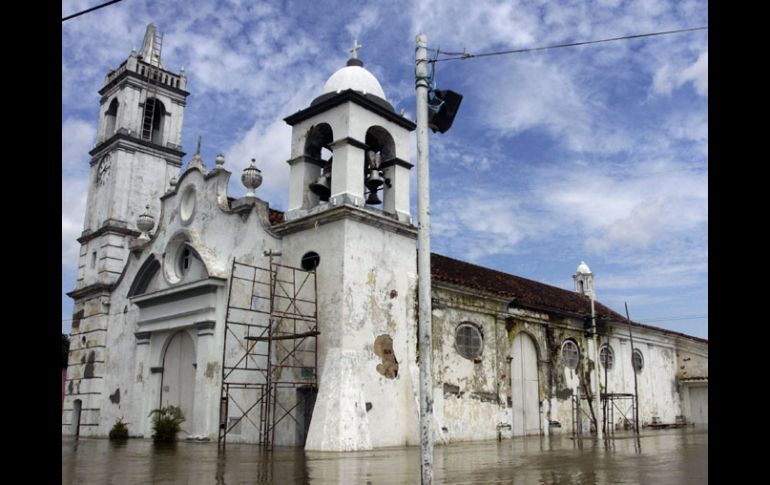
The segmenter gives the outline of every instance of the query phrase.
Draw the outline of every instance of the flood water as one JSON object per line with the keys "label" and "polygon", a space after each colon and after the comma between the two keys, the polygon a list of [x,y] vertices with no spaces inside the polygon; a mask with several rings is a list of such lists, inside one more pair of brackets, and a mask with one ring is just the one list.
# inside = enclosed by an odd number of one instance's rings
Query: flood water
{"label": "flood water", "polygon": [[[420,447],[393,448],[351,453],[312,452],[291,448],[278,449],[266,454],[254,445],[228,444],[225,453],[220,453],[216,443],[181,442],[168,446],[159,446],[146,439],[133,439],[119,445],[106,440],[62,437],[62,484],[159,484],[213,485],[264,484],[420,484]],[[708,428],[688,428],[643,431],[638,439],[632,434],[618,434],[616,439],[605,442],[587,438],[581,447],[567,434],[553,438],[535,436],[510,440],[452,444],[434,447],[434,484],[486,484],[490,483],[556,485],[611,484],[708,484]]]}

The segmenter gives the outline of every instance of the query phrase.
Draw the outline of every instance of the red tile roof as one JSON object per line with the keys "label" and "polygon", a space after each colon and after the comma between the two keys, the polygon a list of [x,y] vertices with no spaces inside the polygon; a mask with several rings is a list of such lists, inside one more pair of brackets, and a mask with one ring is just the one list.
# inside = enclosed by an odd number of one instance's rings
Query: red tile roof
{"label": "red tile roof", "polygon": [[[590,315],[590,300],[586,297],[577,293],[552,286],[535,281],[486,268],[437,254],[431,253],[431,270],[433,279],[463,286],[495,294],[515,301],[515,304],[538,309],[559,311],[577,315]],[[595,307],[597,314],[614,319],[624,318],[596,301]]]}
{"label": "red tile roof", "polygon": [[[434,253],[431,253],[431,267],[432,279],[479,290],[511,299],[517,305],[534,309],[557,312],[575,316],[590,316],[590,299],[575,292],[566,290],[528,279],[475,265]],[[597,317],[625,323],[626,318],[595,300],[595,308]],[[648,325],[632,322],[633,325],[704,342],[708,340]]]}
{"label": "red tile roof", "polygon": [[276,225],[284,222],[284,212],[275,209],[269,208],[269,220],[271,225]]}

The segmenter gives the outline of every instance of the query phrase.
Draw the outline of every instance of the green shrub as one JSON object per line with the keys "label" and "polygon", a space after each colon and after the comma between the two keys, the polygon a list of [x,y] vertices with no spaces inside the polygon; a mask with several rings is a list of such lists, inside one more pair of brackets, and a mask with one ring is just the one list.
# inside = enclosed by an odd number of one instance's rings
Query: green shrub
{"label": "green shrub", "polygon": [[128,429],[126,424],[121,417],[113,426],[109,433],[109,439],[114,440],[128,439]]}
{"label": "green shrub", "polygon": [[154,432],[152,437],[155,442],[171,442],[176,441],[176,435],[181,429],[180,424],[185,421],[185,417],[181,409],[177,406],[167,406],[153,410],[150,415],[154,415],[153,420],[153,428]]}

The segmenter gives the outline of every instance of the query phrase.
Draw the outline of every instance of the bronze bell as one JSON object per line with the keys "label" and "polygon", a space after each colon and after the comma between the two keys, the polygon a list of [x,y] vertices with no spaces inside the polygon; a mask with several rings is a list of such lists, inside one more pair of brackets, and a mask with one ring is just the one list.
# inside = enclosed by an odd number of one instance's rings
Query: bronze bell
{"label": "bronze bell", "polygon": [[373,169],[368,172],[365,183],[366,187],[372,192],[376,192],[378,188],[382,186],[384,182],[380,174],[380,171],[376,169]]}
{"label": "bronze bell", "polygon": [[317,178],[317,180],[309,185],[310,191],[319,196],[321,201],[328,201],[330,197],[330,182],[329,177],[323,174]]}
{"label": "bronze bell", "polygon": [[378,194],[376,190],[371,190],[373,191],[370,191],[368,196],[366,200],[366,204],[369,205],[379,205],[382,201],[379,199]]}

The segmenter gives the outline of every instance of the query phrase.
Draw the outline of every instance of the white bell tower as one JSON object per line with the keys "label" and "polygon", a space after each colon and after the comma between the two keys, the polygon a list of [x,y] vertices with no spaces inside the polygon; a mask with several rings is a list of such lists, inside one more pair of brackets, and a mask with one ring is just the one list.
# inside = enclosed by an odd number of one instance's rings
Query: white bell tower
{"label": "white bell tower", "polygon": [[177,175],[182,163],[181,131],[186,97],[186,78],[184,72],[174,73],[164,68],[161,62],[162,37],[151,23],[147,28],[141,52],[132,51],[128,58],[116,69],[109,72],[101,89],[99,124],[96,145],[89,153],[92,157],[83,233],[77,240],[81,245],[76,287],[67,294],[74,300],[70,351],[79,351],[83,359],[74,359],[78,352],[71,352],[67,372],[67,387],[64,405],[65,434],[82,428],[84,434],[96,435],[107,432],[101,428],[100,410],[106,390],[105,385],[106,338],[109,315],[123,309],[111,308],[113,286],[120,277],[128,259],[130,240],[141,235],[146,240],[153,216],[159,214],[161,197],[169,186],[169,180]]}
{"label": "white bell tower", "polygon": [[100,111],[96,145],[91,151],[91,171],[83,233],[78,240],[81,244],[79,267],[75,295],[84,296],[88,289],[102,289],[117,280],[125,264],[128,252],[127,239],[140,234],[136,226],[137,220],[149,203],[149,214],[157,214],[160,207],[160,196],[164,194],[171,178],[177,175],[184,155],[181,145],[183,116],[187,95],[184,69],[177,73],[166,70],[161,62],[162,38],[152,22],[147,28],[140,54],[133,49],[128,58],[116,69],[109,72],[100,91]]}
{"label": "white bell tower", "polygon": [[[394,111],[377,79],[363,67],[363,62],[356,56],[359,46],[356,42],[346,66],[333,74],[327,81],[320,95],[306,108],[286,118],[286,122],[293,127],[292,138],[289,201],[285,219],[290,220],[312,213],[347,204],[357,207],[371,206],[404,222],[410,222],[409,172],[413,165],[409,161],[409,133],[415,129],[415,124]],[[379,187],[372,181],[373,171],[378,171],[383,181]],[[322,148],[331,151],[331,161],[322,159]],[[322,185],[327,185],[325,194]],[[373,160],[378,166],[372,167]]]}
{"label": "white bell tower", "polygon": [[320,95],[308,107],[284,119],[292,128],[289,200],[284,223],[273,228],[282,238],[282,264],[298,266],[312,260],[316,273],[318,313],[318,393],[307,436],[306,450],[343,451],[419,444],[416,399],[409,363],[415,361],[416,335],[414,312],[416,289],[416,228],[412,225],[409,206],[410,134],[416,124],[394,111],[377,79],[365,69],[357,54],[360,45],[356,42],[346,66],[335,72],[325,84]]}
{"label": "white bell tower", "polygon": [[592,299],[596,300],[596,296],[594,286],[593,274],[587,264],[582,260],[576,271],[576,274],[573,275],[573,279],[575,283],[575,291],[581,294],[588,296]]}

